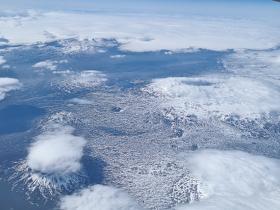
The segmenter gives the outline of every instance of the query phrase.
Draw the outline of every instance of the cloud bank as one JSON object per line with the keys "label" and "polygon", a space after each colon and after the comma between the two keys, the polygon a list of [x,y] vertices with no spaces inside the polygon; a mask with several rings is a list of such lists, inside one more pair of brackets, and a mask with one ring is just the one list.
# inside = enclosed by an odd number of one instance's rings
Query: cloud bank
{"label": "cloud bank", "polygon": [[[177,156],[179,162],[183,162],[190,171],[191,175],[195,177],[199,182],[199,190],[202,194],[199,201],[193,201],[188,204],[178,204],[172,209],[181,210],[266,210],[278,210],[280,205],[280,180],[279,176],[280,170],[280,161],[277,159],[272,159],[243,152],[237,151],[204,150],[192,152],[182,153]],[[72,195],[62,197],[60,205],[60,210],[91,210],[95,209],[110,210],[143,210],[128,194],[121,190],[113,187],[100,185],[96,185],[87,188],[79,192]]]}
{"label": "cloud bank", "polygon": [[[262,22],[261,20],[237,19],[231,18],[196,16],[191,15],[172,17],[149,15],[114,14],[90,13],[52,12],[41,13],[37,12],[29,12],[27,16],[8,16],[0,17],[0,36],[7,38],[12,43],[23,43],[28,44],[36,42],[42,42],[68,38],[76,38],[80,40],[98,38],[116,39],[120,43],[123,50],[136,51],[152,51],[164,49],[171,50],[176,50],[184,48],[202,48],[214,50],[239,49],[264,49],[274,47],[280,43],[280,38],[279,24],[272,22]],[[118,27],[114,27],[117,22]]]}
{"label": "cloud bank", "polygon": [[215,115],[227,115],[236,114],[242,117],[258,117],[262,114],[274,111],[280,111],[280,94],[277,88],[272,85],[264,83],[255,79],[251,79],[247,77],[234,76],[208,75],[210,76],[192,77],[173,77],[153,80],[152,83],[144,90],[163,98],[162,107],[173,107],[179,113],[184,115],[193,114],[202,117],[207,117]]}
{"label": "cloud bank", "polygon": [[36,137],[36,141],[30,146],[27,158],[27,163],[30,168],[31,169],[36,172],[51,174],[65,174],[78,172],[81,168],[81,164],[80,162],[83,155],[83,149],[86,143],[85,139],[81,137],[75,136],[73,134],[74,129],[71,127],[64,127],[57,125],[55,129],[50,131],[45,132]]}
{"label": "cloud bank", "polygon": [[100,185],[96,185],[85,189],[80,192],[73,195],[63,197],[61,201],[60,208],[62,210],[140,210],[136,202],[131,199],[125,192],[116,188],[107,186]]}
{"label": "cloud bank", "polygon": [[176,208],[176,210],[260,210],[275,210],[279,209],[280,203],[280,193],[279,189],[280,185],[280,180],[279,176],[280,172],[280,161],[277,159],[272,159],[260,156],[257,156],[242,152],[236,151],[228,151],[207,150],[186,154],[181,154],[179,157],[180,160],[185,160],[185,162],[190,169],[193,175],[200,179],[202,191],[204,192],[204,198],[197,202]]}
{"label": "cloud bank", "polygon": [[4,78],[0,78],[0,101],[4,99],[7,93],[10,91],[19,89],[21,86],[21,84],[18,79],[10,78],[6,78],[2,77]]}

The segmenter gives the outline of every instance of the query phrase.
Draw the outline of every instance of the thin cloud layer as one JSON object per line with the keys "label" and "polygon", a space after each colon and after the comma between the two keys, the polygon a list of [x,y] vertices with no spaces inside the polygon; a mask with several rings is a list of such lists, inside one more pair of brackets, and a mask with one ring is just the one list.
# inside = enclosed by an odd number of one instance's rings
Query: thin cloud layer
{"label": "thin cloud layer", "polygon": [[[280,43],[280,35],[279,26],[272,22],[265,22],[255,20],[227,18],[215,18],[199,16],[166,17],[162,16],[118,14],[113,15],[98,13],[84,13],[50,12],[44,13],[30,12],[27,16],[9,17],[0,17],[0,26],[1,30],[0,35],[10,40],[10,43],[27,43],[42,42],[68,38],[77,38],[80,40],[96,38],[100,38],[115,39],[122,44],[121,48],[124,50],[135,51],[152,51],[164,49],[171,50],[176,50],[184,48],[202,48],[214,50],[239,49],[264,49],[274,47]],[[118,27],[114,27],[117,22]]]}
{"label": "thin cloud layer", "polygon": [[227,70],[236,74],[243,75],[248,75],[255,78],[261,78],[259,79],[265,78],[271,80],[269,81],[280,87],[279,79],[280,69],[280,48],[264,51],[247,50],[243,51],[239,51],[226,57],[223,61],[224,66]]}
{"label": "thin cloud layer", "polygon": [[18,79],[10,78],[6,78],[2,77],[4,78],[0,78],[0,101],[4,99],[7,93],[10,91],[19,89],[21,86],[21,84]]}
{"label": "thin cloud layer", "polygon": [[74,130],[72,127],[66,127],[59,126],[54,130],[45,132],[36,137],[36,141],[30,146],[27,158],[27,163],[29,167],[33,170],[37,172],[51,174],[65,174],[78,172],[81,168],[81,164],[80,162],[83,155],[83,149],[86,143],[85,139],[81,137],[75,136],[72,134]]}
{"label": "thin cloud layer", "polygon": [[96,185],[85,189],[80,192],[73,195],[63,197],[61,201],[60,208],[62,210],[140,210],[136,202],[132,199],[123,191],[119,189],[112,187],[100,185]]}

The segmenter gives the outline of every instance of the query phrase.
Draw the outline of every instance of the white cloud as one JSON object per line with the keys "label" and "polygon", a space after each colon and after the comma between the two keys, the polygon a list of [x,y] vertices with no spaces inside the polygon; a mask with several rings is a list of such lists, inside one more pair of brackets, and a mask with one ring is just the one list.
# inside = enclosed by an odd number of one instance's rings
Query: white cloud
{"label": "white cloud", "polygon": [[90,100],[78,98],[74,98],[68,101],[75,104],[85,105],[89,105],[93,103],[90,101]]}
{"label": "white cloud", "polygon": [[235,53],[231,54],[224,59],[223,62],[227,70],[236,74],[248,76],[255,78],[262,79],[269,79],[269,81],[279,86],[280,87],[279,79],[280,79],[280,49],[273,49],[275,50],[260,51],[248,50],[242,51],[238,51]]}
{"label": "white cloud", "polygon": [[[197,48],[203,48],[215,50],[236,49],[260,49],[271,48],[279,44],[280,40],[280,35],[279,26],[272,22],[263,22],[259,20],[220,18],[187,15],[182,17],[139,15],[123,15],[117,14],[113,15],[98,13],[76,13],[58,12],[36,13],[32,12],[29,16],[9,17],[4,17],[0,18],[0,36],[6,37],[12,43],[29,43],[50,41],[55,37],[56,39],[73,38],[78,38],[79,40],[97,38],[115,38],[122,44],[121,48],[124,50],[137,51],[145,51],[166,49],[171,50],[175,50],[192,47]],[[47,34],[52,34],[51,38],[45,34],[47,30]]]}
{"label": "white cloud", "polygon": [[85,189],[80,192],[73,195],[63,197],[61,201],[60,208],[62,210],[136,210],[140,210],[136,202],[131,199],[125,192],[119,189],[112,187],[100,185],[96,185]]}
{"label": "white cloud", "polygon": [[[187,204],[178,204],[172,209],[181,210],[266,210],[278,210],[280,205],[280,193],[279,189],[280,185],[280,160],[254,155],[248,153],[237,151],[204,150],[192,152],[182,153],[177,156],[177,162],[183,163],[193,177],[197,179],[199,183],[197,187],[200,193],[200,201],[193,200]],[[87,188],[75,194],[62,197],[60,205],[60,210],[91,210],[95,209],[110,210],[137,210],[144,209],[138,205],[136,201],[130,198],[128,194],[121,190],[113,187],[99,185],[95,185]],[[185,179],[185,185],[188,186],[190,179]],[[185,190],[183,187],[177,190]]]}
{"label": "white cloud", "polygon": [[19,89],[21,86],[20,82],[19,81],[19,80],[12,78],[0,78],[0,101],[4,99],[7,93],[8,92],[10,91]]}
{"label": "white cloud", "polygon": [[6,63],[6,61],[3,56],[0,56],[0,65],[2,65]]}
{"label": "white cloud", "polygon": [[280,161],[277,159],[272,159],[260,156],[257,156],[242,152],[236,151],[228,151],[206,150],[187,154],[183,154],[178,158],[184,161],[189,168],[193,175],[197,177],[201,183],[201,189],[204,193],[204,197],[200,201],[185,205],[175,208],[178,210],[261,210],[278,210],[280,205],[280,166]]}
{"label": "white cloud", "polygon": [[193,77],[173,77],[153,80],[151,84],[147,86],[145,90],[162,98],[162,104],[163,108],[172,107],[179,113],[183,114],[193,114],[202,117],[207,117],[212,115],[223,116],[225,115],[236,114],[242,117],[259,117],[262,113],[266,114],[272,111],[280,111],[280,93],[274,85],[246,77],[235,76],[229,75],[225,76],[217,75],[207,75],[209,76]]}
{"label": "white cloud", "polygon": [[73,134],[74,128],[66,125],[66,119],[72,116],[65,112],[60,112],[53,115],[51,115],[42,128],[42,133],[35,138],[35,142],[30,145],[26,159],[18,161],[13,168],[15,170],[10,177],[14,187],[20,186],[20,187],[24,186],[28,195],[34,194],[42,196],[47,200],[66,192],[72,192],[85,184],[88,178],[82,166],[81,159],[83,155],[83,150],[86,144],[86,140],[82,137],[76,136]]}
{"label": "white cloud", "polygon": [[32,67],[42,69],[47,69],[53,71],[57,69],[57,66],[54,64],[56,63],[50,60],[45,60],[47,61],[42,61],[37,63],[32,66]]}
{"label": "white cloud", "polygon": [[66,63],[69,61],[65,60],[55,61],[49,60],[44,60],[46,61],[42,61],[37,63],[32,66],[34,68],[43,69],[47,69],[53,71],[55,71],[57,68],[57,64]]}
{"label": "white cloud", "polygon": [[30,146],[27,158],[27,163],[30,168],[36,172],[53,174],[62,174],[73,173],[78,172],[81,168],[81,164],[80,162],[83,155],[83,149],[86,143],[85,139],[81,137],[75,136],[72,134],[74,130],[72,127],[63,127],[58,125],[54,130],[48,131],[45,132],[36,137],[36,141]]}
{"label": "white cloud", "polygon": [[113,55],[109,57],[113,59],[118,59],[126,57],[126,55]]}
{"label": "white cloud", "polygon": [[11,67],[11,66],[6,64],[6,65],[1,66],[2,69],[10,69]]}

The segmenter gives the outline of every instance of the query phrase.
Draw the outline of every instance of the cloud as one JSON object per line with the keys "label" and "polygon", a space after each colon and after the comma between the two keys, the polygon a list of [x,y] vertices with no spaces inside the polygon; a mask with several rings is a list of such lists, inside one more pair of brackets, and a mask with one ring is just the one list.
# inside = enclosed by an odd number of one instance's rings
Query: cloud
{"label": "cloud", "polygon": [[278,210],[280,205],[280,193],[279,189],[280,185],[280,161],[277,159],[272,159],[260,156],[250,155],[252,154],[236,151],[204,150],[186,154],[180,154],[179,159],[184,161],[194,176],[200,180],[201,184],[201,189],[204,193],[203,197],[200,201],[185,205],[176,208],[176,210],[238,210]]}
{"label": "cloud", "polygon": [[2,65],[6,63],[6,61],[3,56],[0,56],[0,65]]}
{"label": "cloud", "polygon": [[[258,156],[243,152],[237,151],[205,150],[191,152],[185,152],[177,155],[177,162],[183,163],[190,173],[200,183],[196,186],[199,193],[199,200],[192,200],[187,204],[183,204],[177,203],[173,209],[180,210],[222,210],[226,209],[231,210],[278,210],[280,203],[280,193],[279,189],[280,185],[280,180],[279,176],[280,170],[279,166],[280,162],[278,159],[273,159],[261,156]],[[96,185],[87,188],[75,194],[62,197],[60,204],[60,210],[90,210],[94,209],[111,210],[144,210],[128,194],[121,190],[113,187],[100,185]],[[177,189],[179,194],[183,196],[188,196],[189,191],[182,187]],[[190,179],[184,179],[184,186],[191,186]]]}
{"label": "cloud", "polygon": [[113,187],[100,185],[96,185],[91,187],[90,187],[79,192],[73,195],[66,196],[62,198],[60,206],[60,210],[140,210],[136,202],[131,199],[125,192],[119,189]]}
{"label": "cloud", "polygon": [[269,79],[269,81],[280,87],[279,80],[280,58],[280,50],[278,47],[277,49],[262,51],[248,50],[242,51],[238,51],[230,55],[223,59],[223,63],[225,67],[228,71],[236,74],[248,76],[260,79]]}
{"label": "cloud", "polygon": [[10,91],[19,89],[21,86],[21,82],[20,84],[19,80],[12,78],[8,78],[2,77],[4,78],[0,78],[0,101],[4,99],[7,93],[8,92]]}
{"label": "cloud", "polygon": [[144,90],[156,95],[162,98],[162,106],[166,108],[168,107],[172,107],[183,115],[192,114],[203,117],[226,115],[236,114],[242,117],[258,117],[262,114],[274,111],[280,111],[280,94],[277,87],[263,82],[259,80],[246,77],[235,76],[229,75],[225,76],[217,75],[206,75],[208,76],[194,77],[173,77],[153,80],[151,84]]}
{"label": "cloud", "polygon": [[55,71],[57,68],[57,64],[66,63],[69,61],[65,60],[57,61],[45,60],[47,61],[42,61],[37,63],[32,66],[34,68],[43,69],[47,69],[53,71]]}
{"label": "cloud", "polygon": [[80,162],[83,155],[83,149],[86,143],[85,139],[81,137],[75,136],[73,134],[74,129],[71,127],[61,126],[57,125],[55,129],[50,131],[45,132],[36,137],[35,141],[30,147],[28,151],[27,162],[28,166],[34,171],[37,172],[51,174],[65,174],[78,172],[81,168],[81,164]]}
{"label": "cloud", "polygon": [[109,57],[113,59],[118,59],[126,57],[126,55],[113,55]]}
{"label": "cloud", "polygon": [[[212,16],[208,17],[199,15],[171,16],[142,15],[116,14],[88,13],[54,12],[38,13],[35,12],[27,14],[30,16],[6,17],[0,18],[0,25],[1,31],[0,36],[6,37],[12,43],[24,43],[28,44],[38,42],[52,41],[54,37],[57,39],[76,38],[80,40],[96,38],[116,39],[121,44],[121,49],[132,51],[152,51],[164,49],[171,50],[176,50],[184,48],[202,48],[214,50],[239,49],[264,49],[274,47],[280,43],[280,32],[278,29],[278,24],[273,21],[251,20],[247,18],[240,19],[226,18]],[[46,36],[46,31],[53,36]],[[119,27],[114,27],[117,22]]]}
{"label": "cloud", "polygon": [[32,66],[33,68],[46,69],[53,71],[57,69],[57,67],[53,61],[47,60],[46,61],[42,61],[37,63]]}
{"label": "cloud", "polygon": [[75,104],[84,105],[89,105],[93,103],[90,101],[90,100],[78,98],[74,98],[68,101]]}
{"label": "cloud", "polygon": [[152,80],[150,84],[143,90],[158,97],[158,99],[163,109],[168,108],[174,108],[176,113],[182,116],[192,114],[201,117],[218,116],[222,117],[230,115],[238,115],[242,118],[257,118],[268,115],[273,112],[280,112],[280,92],[279,73],[280,65],[279,48],[267,50],[239,50],[226,56],[222,60],[224,70],[222,73],[208,74],[195,77],[172,77],[156,79]]}
{"label": "cloud", "polygon": [[6,64],[6,65],[1,66],[2,69],[10,69],[11,67],[11,66]]}
{"label": "cloud", "polygon": [[35,141],[28,147],[28,154],[26,158],[15,163],[9,180],[12,181],[13,187],[19,187],[26,190],[26,194],[30,196],[35,195],[37,196],[35,197],[42,196],[45,200],[52,199],[62,193],[69,193],[82,187],[87,183],[88,178],[82,165],[81,160],[83,156],[83,151],[86,144],[86,139],[73,134],[74,128],[66,125],[66,119],[71,116],[65,112],[58,112],[57,114],[51,115],[43,125],[41,134],[34,138]]}

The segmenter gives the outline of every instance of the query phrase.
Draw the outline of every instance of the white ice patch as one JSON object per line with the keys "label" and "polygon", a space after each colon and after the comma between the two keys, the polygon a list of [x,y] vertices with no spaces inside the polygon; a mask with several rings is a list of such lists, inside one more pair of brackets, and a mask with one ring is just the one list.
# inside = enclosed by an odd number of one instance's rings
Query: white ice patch
{"label": "white ice patch", "polygon": [[116,188],[107,186],[100,185],[96,185],[85,189],[80,192],[73,195],[63,197],[60,206],[60,210],[140,210],[136,202],[131,199],[128,194],[121,190]]}
{"label": "white ice patch", "polygon": [[179,113],[184,115],[193,114],[201,117],[218,116],[222,116],[234,114],[240,115],[242,117],[258,117],[262,114],[266,114],[273,111],[280,111],[280,92],[273,84],[265,83],[256,79],[251,79],[247,77],[210,75],[209,76],[193,77],[173,77],[153,80],[144,90],[156,95],[162,98],[162,104],[163,108],[174,108]]}
{"label": "white ice patch", "polygon": [[57,64],[65,63],[69,62],[66,60],[56,61],[48,60],[44,60],[46,61],[42,61],[37,63],[32,66],[34,68],[41,69],[45,69],[49,70],[54,71],[57,69]]}
{"label": "white ice patch", "polygon": [[27,163],[30,168],[34,171],[42,173],[53,174],[65,174],[78,172],[81,168],[81,164],[80,162],[83,155],[83,149],[86,143],[85,139],[81,137],[75,136],[72,134],[74,130],[72,127],[63,127],[59,126],[54,130],[48,131],[43,133],[36,137],[36,141],[32,144],[29,150],[27,158]]}
{"label": "white ice patch", "polygon": [[6,61],[3,56],[0,56],[0,65],[2,65],[6,63]]}
{"label": "white ice patch", "polygon": [[199,151],[187,154],[183,154],[179,156],[180,161],[185,160],[186,164],[194,176],[196,176],[201,182],[201,187],[205,194],[204,198],[199,201],[176,208],[178,210],[263,210],[278,210],[280,206],[280,160],[257,156],[242,152],[235,151],[204,150],[206,151]]}
{"label": "white ice patch", "polygon": [[67,92],[75,91],[75,90],[87,88],[93,88],[101,85],[107,81],[107,79],[106,75],[98,71],[94,70],[85,70],[81,72],[72,72],[69,74],[65,74],[64,77],[63,81],[60,82],[60,84],[58,84],[59,88],[62,89]]}
{"label": "white ice patch", "polygon": [[6,37],[12,43],[28,43],[51,41],[55,39],[77,38],[80,40],[96,38],[115,39],[122,44],[121,48],[124,50],[135,51],[152,51],[164,49],[171,50],[176,50],[184,48],[203,48],[215,50],[238,49],[265,49],[274,47],[280,43],[280,35],[279,26],[273,22],[265,22],[260,20],[238,19],[207,17],[199,15],[195,16],[190,15],[182,16],[166,16],[127,14],[122,15],[118,14],[113,15],[98,13],[87,13],[53,12],[39,13],[33,12],[23,16],[9,16],[0,18],[0,36]]}
{"label": "white ice patch", "polygon": [[4,99],[7,93],[8,92],[10,91],[19,89],[21,86],[21,82],[20,84],[19,80],[12,78],[0,78],[0,101]]}

